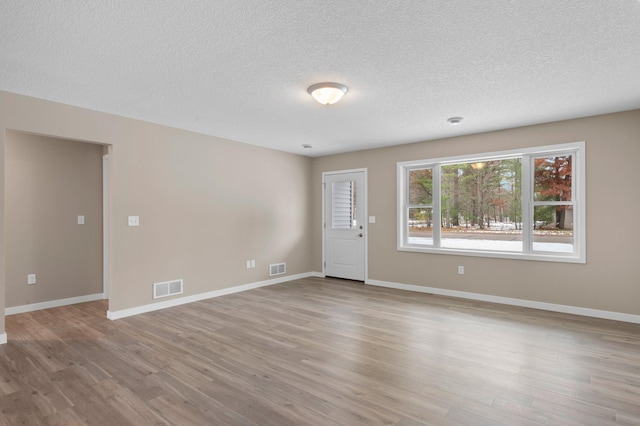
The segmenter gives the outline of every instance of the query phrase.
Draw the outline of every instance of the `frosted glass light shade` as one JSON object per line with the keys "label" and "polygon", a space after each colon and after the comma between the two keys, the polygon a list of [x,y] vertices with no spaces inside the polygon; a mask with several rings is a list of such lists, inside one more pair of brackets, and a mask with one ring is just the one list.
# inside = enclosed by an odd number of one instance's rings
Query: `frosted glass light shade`
{"label": "frosted glass light shade", "polygon": [[347,87],[341,84],[335,83],[320,83],[312,85],[308,88],[308,92],[315,99],[320,103],[325,105],[329,105],[333,104],[337,102],[347,93],[348,89]]}

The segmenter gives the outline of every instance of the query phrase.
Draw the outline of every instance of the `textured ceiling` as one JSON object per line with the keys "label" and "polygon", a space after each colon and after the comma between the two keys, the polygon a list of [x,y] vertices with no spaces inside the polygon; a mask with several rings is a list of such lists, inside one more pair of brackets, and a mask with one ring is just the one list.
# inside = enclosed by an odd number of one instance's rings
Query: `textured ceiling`
{"label": "textured ceiling", "polygon": [[[487,1],[453,0],[319,1],[279,0],[135,0],[83,1],[1,0],[0,5],[0,89],[291,152],[316,156],[640,108],[640,0],[491,0]],[[346,84],[350,90],[340,103],[323,107],[306,93],[307,86],[326,80]],[[453,115],[465,117],[460,126],[449,126],[445,120]],[[312,144],[314,149],[303,149],[301,144]]]}

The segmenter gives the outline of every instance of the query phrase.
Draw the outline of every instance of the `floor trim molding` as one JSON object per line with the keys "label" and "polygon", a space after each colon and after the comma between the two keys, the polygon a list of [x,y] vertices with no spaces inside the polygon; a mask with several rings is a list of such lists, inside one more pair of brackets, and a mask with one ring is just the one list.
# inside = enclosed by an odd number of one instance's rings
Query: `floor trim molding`
{"label": "floor trim molding", "polygon": [[613,320],[624,322],[640,324],[640,315],[629,314],[586,308],[512,298],[452,290],[391,282],[370,279],[365,281],[365,284],[389,288],[432,294],[475,300],[515,306],[531,308],[549,311]]}
{"label": "floor trim molding", "polygon": [[198,294],[140,306],[116,311],[107,311],[107,318],[111,320],[115,320],[127,317],[141,314],[189,303],[240,292],[290,281],[300,279],[311,277],[313,273],[305,273],[277,278],[237,286],[208,292]]}
{"label": "floor trim molding", "polygon": [[0,344],[6,344],[7,342],[7,336],[6,332],[1,334],[0,335]]}
{"label": "floor trim molding", "polygon": [[104,293],[97,293],[99,294],[94,294],[69,298],[42,302],[31,304],[5,308],[5,316],[13,315],[23,313],[69,305],[74,304],[100,300],[104,299]]}

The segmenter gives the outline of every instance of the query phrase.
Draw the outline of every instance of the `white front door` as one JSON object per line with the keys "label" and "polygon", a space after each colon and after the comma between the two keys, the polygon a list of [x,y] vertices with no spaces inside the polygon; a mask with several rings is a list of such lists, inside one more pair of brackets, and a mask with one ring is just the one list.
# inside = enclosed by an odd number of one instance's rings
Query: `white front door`
{"label": "white front door", "polygon": [[366,187],[365,170],[359,171],[328,173],[323,174],[324,194],[324,239],[325,243],[324,262],[324,274],[328,276],[363,281],[365,277],[366,218]]}

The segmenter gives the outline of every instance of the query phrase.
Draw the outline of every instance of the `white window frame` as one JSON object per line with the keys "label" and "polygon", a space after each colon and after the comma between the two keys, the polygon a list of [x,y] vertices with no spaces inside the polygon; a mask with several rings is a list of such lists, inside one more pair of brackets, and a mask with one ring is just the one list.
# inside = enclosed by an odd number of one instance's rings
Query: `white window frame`
{"label": "white window frame", "polygon": [[[397,212],[398,216],[397,251],[403,251],[484,257],[574,263],[586,263],[586,236],[585,141],[572,143],[534,147],[522,149],[401,162],[397,162]],[[441,219],[440,172],[441,166],[450,164],[476,162],[483,162],[511,158],[522,157],[522,233],[523,248],[522,252],[511,252],[447,248],[440,247],[441,235]],[[533,202],[533,174],[532,170],[534,158],[545,156],[572,155],[572,202],[558,202],[562,204],[569,204],[573,205],[574,221],[573,225],[574,243],[573,253],[547,252],[533,250],[533,210],[535,205],[548,205],[556,203],[551,201]],[[414,169],[433,168],[432,204],[433,208],[433,246],[408,244],[408,172]]]}

